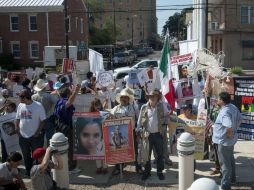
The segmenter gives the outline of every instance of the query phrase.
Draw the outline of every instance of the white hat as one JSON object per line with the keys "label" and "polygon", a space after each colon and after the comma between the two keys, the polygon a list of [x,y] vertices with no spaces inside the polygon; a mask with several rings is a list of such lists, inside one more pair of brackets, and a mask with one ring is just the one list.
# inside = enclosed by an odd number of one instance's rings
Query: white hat
{"label": "white hat", "polygon": [[39,79],[36,84],[33,88],[34,90],[38,92],[43,90],[43,88],[44,90],[46,86],[47,88],[48,83],[43,80],[44,79]]}
{"label": "white hat", "polygon": [[123,96],[128,96],[129,98],[129,102],[133,102],[134,100],[134,94],[133,90],[129,88],[126,88],[124,89],[119,93],[116,95],[116,100],[119,104],[120,102],[120,98]]}

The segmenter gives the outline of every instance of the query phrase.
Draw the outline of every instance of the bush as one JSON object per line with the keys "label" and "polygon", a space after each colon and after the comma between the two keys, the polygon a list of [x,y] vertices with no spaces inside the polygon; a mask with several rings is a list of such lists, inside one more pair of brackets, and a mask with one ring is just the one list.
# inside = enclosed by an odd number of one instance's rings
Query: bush
{"label": "bush", "polygon": [[242,67],[238,66],[234,66],[236,67],[232,67],[230,70],[230,73],[233,74],[239,75],[243,73],[243,71]]}

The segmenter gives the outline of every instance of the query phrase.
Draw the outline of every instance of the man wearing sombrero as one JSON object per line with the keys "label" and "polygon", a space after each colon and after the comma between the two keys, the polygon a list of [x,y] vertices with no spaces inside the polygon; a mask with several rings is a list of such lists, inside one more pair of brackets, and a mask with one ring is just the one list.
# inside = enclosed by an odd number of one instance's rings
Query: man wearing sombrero
{"label": "man wearing sombrero", "polygon": [[137,129],[140,130],[144,129],[149,135],[148,137],[149,145],[149,152],[147,161],[145,165],[145,171],[142,177],[142,180],[146,180],[150,175],[151,177],[151,154],[153,147],[157,154],[157,175],[160,180],[164,180],[165,178],[162,172],[164,168],[163,153],[163,135],[165,135],[165,127],[168,125],[165,125],[166,118],[165,116],[163,103],[160,102],[161,95],[159,90],[157,89],[156,89],[151,91],[148,95],[147,93],[148,102],[141,107],[139,118],[137,124]]}
{"label": "man wearing sombrero", "polygon": [[54,128],[55,128],[49,120],[49,118],[53,113],[56,102],[57,104],[58,98],[57,96],[46,92],[49,89],[48,82],[44,82],[46,81],[42,79],[39,79],[34,87],[33,88],[35,92],[36,90],[36,94],[32,95],[32,100],[35,101],[40,102],[44,108],[45,109],[47,120],[46,118],[45,125],[45,132],[47,140],[49,143],[49,138],[50,140],[54,133]]}
{"label": "man wearing sombrero", "polygon": [[[141,173],[142,171],[142,169],[140,165],[138,165],[137,158],[138,150],[137,152],[138,146],[136,139],[135,127],[139,114],[139,110],[137,106],[135,105],[134,104],[134,94],[133,90],[129,88],[124,88],[120,93],[116,95],[116,100],[119,104],[112,109],[111,114],[113,117],[117,118],[128,117],[132,117],[132,122],[134,138],[135,156],[135,160],[136,172]],[[113,170],[113,175],[116,175],[120,173],[120,164],[117,164],[114,171]]]}

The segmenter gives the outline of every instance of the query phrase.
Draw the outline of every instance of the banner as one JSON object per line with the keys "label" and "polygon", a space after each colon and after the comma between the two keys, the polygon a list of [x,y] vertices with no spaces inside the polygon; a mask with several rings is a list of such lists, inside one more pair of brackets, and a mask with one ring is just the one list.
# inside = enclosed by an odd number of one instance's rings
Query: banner
{"label": "banner", "polygon": [[176,152],[177,140],[183,132],[188,132],[192,134],[195,139],[196,143],[194,158],[197,160],[203,160],[204,154],[204,150],[205,134],[204,136],[205,131],[205,127],[203,127],[199,126],[197,121],[193,120],[186,119],[180,118],[176,116],[172,116],[170,117],[169,130],[169,136],[172,137],[172,151],[173,153]]}
{"label": "banner", "polygon": [[62,69],[62,73],[70,73],[74,71],[75,69],[75,64],[73,59],[64,58],[63,60]]}
{"label": "banner", "polygon": [[135,158],[134,145],[133,140],[133,136],[132,119],[127,117],[126,118],[107,120],[104,122],[103,127],[103,132],[105,148],[105,158],[106,164],[116,164],[120,163],[133,162]]}
{"label": "banner", "polygon": [[98,73],[100,71],[104,71],[103,58],[102,54],[99,53],[91,49],[89,49],[89,59],[90,67],[90,71],[94,73]]}
{"label": "banner", "polygon": [[0,125],[1,137],[5,144],[5,147],[8,154],[15,151],[19,151],[21,150],[19,144],[19,138],[15,130],[15,123],[16,113],[11,113],[4,115],[0,117]]}
{"label": "banner", "polygon": [[96,85],[99,88],[105,87],[109,87],[109,88],[114,86],[115,82],[114,81],[113,72],[111,71],[100,71],[97,76]]}
{"label": "banner", "polygon": [[234,102],[241,112],[243,117],[243,119],[242,123],[238,129],[238,138],[248,140],[254,140],[254,77],[238,77],[234,78]]}
{"label": "banner", "polygon": [[73,118],[74,143],[74,152],[73,156],[75,160],[104,160],[104,146],[103,142],[102,123],[104,119],[105,118],[99,114],[101,113],[90,113],[81,112],[77,113],[74,113]]}

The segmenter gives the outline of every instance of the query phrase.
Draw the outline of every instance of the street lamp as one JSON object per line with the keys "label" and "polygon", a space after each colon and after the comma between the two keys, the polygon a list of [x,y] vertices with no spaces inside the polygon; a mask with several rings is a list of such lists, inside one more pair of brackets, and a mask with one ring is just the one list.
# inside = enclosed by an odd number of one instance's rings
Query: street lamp
{"label": "street lamp", "polygon": [[138,17],[136,16],[138,15],[132,15],[132,48],[134,44],[134,18]]}

